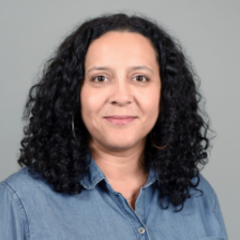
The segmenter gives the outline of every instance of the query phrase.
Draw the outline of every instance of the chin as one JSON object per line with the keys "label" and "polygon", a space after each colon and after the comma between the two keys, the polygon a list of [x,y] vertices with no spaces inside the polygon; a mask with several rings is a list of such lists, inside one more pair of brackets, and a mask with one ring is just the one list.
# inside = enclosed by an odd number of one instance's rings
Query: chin
{"label": "chin", "polygon": [[120,150],[128,149],[134,146],[137,142],[135,141],[126,141],[126,139],[122,138],[124,139],[119,140],[115,138],[113,141],[109,142],[108,142],[107,146],[112,149],[122,149]]}

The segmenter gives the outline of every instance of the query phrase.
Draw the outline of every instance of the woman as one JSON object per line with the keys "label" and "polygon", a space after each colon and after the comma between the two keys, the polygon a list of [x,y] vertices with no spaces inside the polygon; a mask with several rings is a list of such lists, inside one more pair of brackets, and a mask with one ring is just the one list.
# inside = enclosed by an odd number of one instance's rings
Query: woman
{"label": "woman", "polygon": [[206,165],[209,145],[209,125],[200,113],[199,104],[201,96],[197,90],[195,75],[178,45],[160,26],[146,18],[120,14],[106,15],[86,21],[64,40],[53,58],[48,61],[39,83],[31,88],[25,111],[25,117],[30,120],[24,131],[25,135],[21,143],[22,147],[18,164],[25,167],[2,182],[0,186],[0,212],[1,218],[0,232],[4,239],[152,239],[228,239],[217,196],[210,185],[199,172],[200,165]]}

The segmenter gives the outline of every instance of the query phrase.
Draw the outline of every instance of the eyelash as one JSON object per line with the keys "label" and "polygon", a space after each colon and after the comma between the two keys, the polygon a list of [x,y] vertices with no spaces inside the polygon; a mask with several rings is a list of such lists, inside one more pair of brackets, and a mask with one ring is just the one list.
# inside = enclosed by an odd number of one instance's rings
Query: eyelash
{"label": "eyelash", "polygon": [[[144,77],[146,80],[147,83],[149,80],[149,78],[143,75],[138,75],[135,77],[133,78],[140,77]],[[91,78],[92,83],[97,77],[105,77],[106,79],[106,77],[102,75],[98,75],[96,76]]]}

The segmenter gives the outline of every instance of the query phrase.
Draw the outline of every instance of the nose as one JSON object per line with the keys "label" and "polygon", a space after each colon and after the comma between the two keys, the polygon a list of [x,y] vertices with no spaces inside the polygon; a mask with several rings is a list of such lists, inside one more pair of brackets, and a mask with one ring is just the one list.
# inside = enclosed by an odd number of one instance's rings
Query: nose
{"label": "nose", "polygon": [[119,79],[115,81],[113,85],[112,92],[110,98],[110,102],[115,105],[124,106],[130,104],[132,101],[132,92],[129,85],[131,85],[124,79]]}

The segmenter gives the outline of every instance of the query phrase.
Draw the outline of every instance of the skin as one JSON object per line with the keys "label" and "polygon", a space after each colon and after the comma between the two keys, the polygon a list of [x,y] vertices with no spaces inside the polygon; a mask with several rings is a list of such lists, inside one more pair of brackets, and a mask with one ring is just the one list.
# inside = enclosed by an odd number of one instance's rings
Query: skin
{"label": "skin", "polygon": [[[91,151],[93,159],[102,171],[115,191],[120,192],[125,198],[129,198],[138,191],[146,182],[147,173],[140,163],[145,161],[143,154],[147,135],[154,126],[159,114],[159,110],[161,86],[159,67],[156,58],[156,53],[149,39],[140,34],[127,32],[109,31],[91,43],[88,49],[85,60],[85,75],[80,94],[81,108],[81,112],[84,123],[91,136],[89,147]],[[125,115],[136,116],[135,120],[125,125],[116,125],[107,121],[104,117],[111,115]],[[137,196],[128,201],[134,209]],[[131,69],[135,66],[144,66],[152,70],[142,69]],[[105,67],[109,69],[96,70],[88,71],[94,67]]]}

